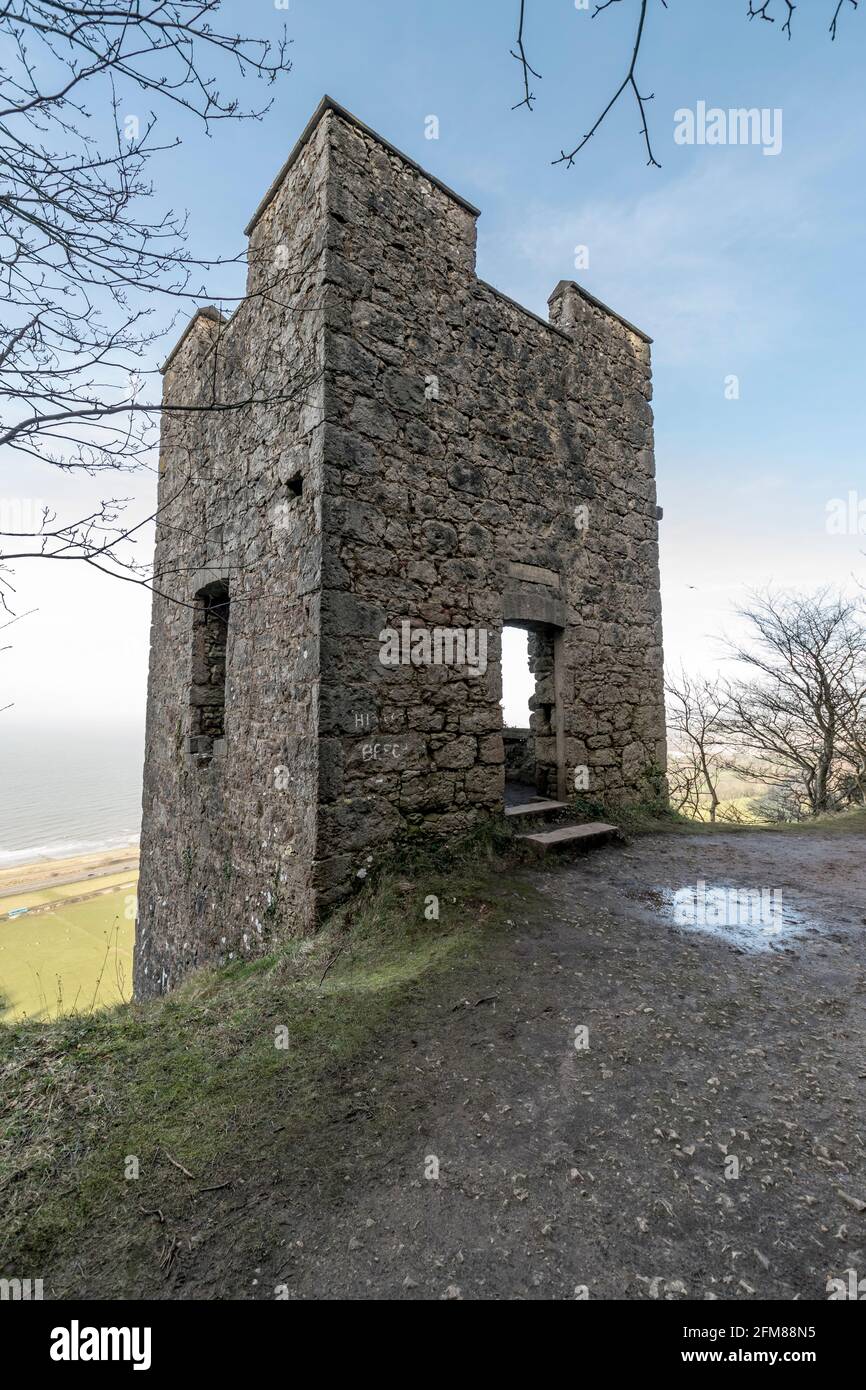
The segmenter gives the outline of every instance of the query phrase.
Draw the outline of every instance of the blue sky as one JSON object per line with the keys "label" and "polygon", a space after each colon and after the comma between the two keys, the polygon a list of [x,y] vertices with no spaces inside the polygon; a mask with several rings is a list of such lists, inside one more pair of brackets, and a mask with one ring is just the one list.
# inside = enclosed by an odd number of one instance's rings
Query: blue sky
{"label": "blue sky", "polygon": [[[835,0],[801,0],[789,43],[776,25],[747,21],[745,0],[652,0],[637,76],[643,91],[656,93],[647,110],[660,169],[647,168],[634,102],[627,93],[571,169],[551,164],[561,148],[575,145],[623,78],[631,51],[639,0],[622,0],[594,19],[571,0],[528,0],[527,52],[540,74],[535,112],[510,109],[521,96],[520,70],[511,56],[518,1],[291,0],[288,9],[233,0],[224,6],[225,25],[260,33],[288,24],[294,65],[262,123],[218,124],[209,140],[191,123],[163,124],[163,134],[185,140],[154,168],[158,199],[189,210],[190,243],[198,256],[234,255],[243,244],[242,227],[325,91],[480,207],[478,273],[543,316],[548,295],[560,278],[574,278],[654,336],[656,436],[667,654],[672,664],[712,667],[718,657],[713,635],[735,627],[729,613],[747,586],[845,584],[866,571],[866,535],[827,535],[826,503],[853,490],[866,497],[863,462],[864,180],[862,86],[866,45],[866,6],[844,8],[835,45],[826,33]],[[144,699],[149,603],[146,594],[91,574],[71,575],[33,564],[18,569],[21,606],[40,610],[16,629],[14,650],[4,654],[3,685],[22,719],[56,711],[56,672],[63,668],[67,712],[76,717],[140,719]],[[674,143],[675,111],[707,106],[781,109],[783,136],[780,154],[768,158],[758,146],[685,146]],[[45,498],[66,514],[95,489],[15,460],[5,464],[4,496]],[[134,489],[144,506],[156,485],[146,476]],[[439,139],[425,139],[425,118],[438,116]],[[589,247],[589,267],[574,269],[577,245]],[[739,378],[739,400],[725,399],[725,381]],[[220,286],[236,292],[241,280],[226,275]]]}

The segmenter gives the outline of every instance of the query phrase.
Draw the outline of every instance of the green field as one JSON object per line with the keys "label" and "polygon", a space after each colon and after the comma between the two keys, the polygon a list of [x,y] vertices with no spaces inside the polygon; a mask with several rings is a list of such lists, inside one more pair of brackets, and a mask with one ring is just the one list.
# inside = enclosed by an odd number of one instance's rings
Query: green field
{"label": "green field", "polygon": [[0,1022],[9,1023],[27,1018],[45,1020],[70,1012],[86,1013],[130,998],[134,925],[132,910],[134,886],[125,887],[43,913],[28,913],[12,920],[0,921]]}

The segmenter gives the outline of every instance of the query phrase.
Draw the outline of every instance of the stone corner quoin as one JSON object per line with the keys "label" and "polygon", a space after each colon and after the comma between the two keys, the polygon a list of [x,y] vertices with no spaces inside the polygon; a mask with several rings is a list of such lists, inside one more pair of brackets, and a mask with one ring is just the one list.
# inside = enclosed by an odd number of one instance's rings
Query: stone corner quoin
{"label": "stone corner quoin", "polygon": [[261,955],[347,896],[407,829],[458,835],[502,808],[505,776],[500,653],[503,624],[526,627],[535,686],[529,755],[540,794],[573,796],[575,769],[584,769],[587,794],[613,804],[645,794],[647,772],[665,767],[663,672],[649,338],[568,280],[555,287],[548,324],[475,276],[476,209],[326,97],[250,223],[247,296],[228,319],[211,307],[198,311],[163,367],[163,413],[149,683],[135,983],[137,997],[163,993],[196,966]]}

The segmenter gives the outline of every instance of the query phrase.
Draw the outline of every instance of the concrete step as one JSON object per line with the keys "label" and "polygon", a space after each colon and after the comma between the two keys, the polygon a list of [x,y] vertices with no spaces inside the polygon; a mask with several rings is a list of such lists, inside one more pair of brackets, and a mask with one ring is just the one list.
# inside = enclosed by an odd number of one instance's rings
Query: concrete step
{"label": "concrete step", "polygon": [[525,818],[535,816],[544,816],[569,809],[568,803],[542,798],[538,798],[528,802],[505,807],[505,817]]}
{"label": "concrete step", "polygon": [[540,854],[545,854],[552,850],[571,847],[586,849],[599,847],[618,834],[618,827],[600,822],[586,824],[565,826],[550,831],[518,835],[517,839],[524,841]]}

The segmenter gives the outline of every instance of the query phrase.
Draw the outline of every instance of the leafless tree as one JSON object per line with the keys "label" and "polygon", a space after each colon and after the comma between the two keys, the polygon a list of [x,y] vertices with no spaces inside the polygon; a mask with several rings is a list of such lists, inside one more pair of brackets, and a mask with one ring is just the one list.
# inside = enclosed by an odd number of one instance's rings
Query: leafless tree
{"label": "leafless tree", "polygon": [[838,754],[843,766],[843,779],[849,783],[851,797],[866,806],[866,672],[861,672],[860,682],[847,680],[839,683],[836,694],[838,726]]}
{"label": "leafless tree", "polygon": [[[624,77],[599,115],[588,130],[569,152],[563,149],[553,163],[572,167],[577,156],[595,134],[622,97],[629,94],[633,97],[640,120],[640,129],[649,167],[661,167],[653,151],[647,117],[647,103],[654,99],[654,93],[642,93],[637,76],[637,68],[647,30],[650,0],[633,0],[635,15],[634,38]],[[524,96],[513,108],[525,107],[532,112],[536,98],[530,79],[542,80],[540,73],[533,68],[527,55],[526,33],[529,20],[529,6],[526,0],[520,0],[516,47],[510,51],[521,67]],[[799,6],[791,0],[747,0],[746,18],[773,24],[782,17],[780,32],[791,38],[793,16]],[[856,11],[860,0],[825,0],[828,5],[830,39],[836,40],[840,16],[847,2]],[[623,0],[598,0],[592,12],[593,19],[613,6],[621,4]],[[659,0],[662,7],[668,9],[668,0]]]}
{"label": "leafless tree", "polygon": [[724,736],[724,714],[728,697],[720,681],[692,677],[682,670],[678,678],[668,677],[665,688],[668,699],[668,727],[672,743],[672,800],[676,809],[687,810],[694,818],[715,823],[720,802],[718,787],[728,751]]}
{"label": "leafless tree", "polygon": [[787,787],[798,782],[809,813],[817,814],[839,805],[842,764],[848,760],[852,722],[861,718],[866,700],[866,625],[857,604],[825,589],[814,595],[763,593],[739,611],[750,627],[750,640],[729,645],[730,654],[751,674],[728,685],[723,721],[727,738],[738,750],[730,766],[745,776],[769,785]]}
{"label": "leafless tree", "polygon": [[209,65],[228,61],[242,78],[252,76],[268,84],[289,69],[285,35],[273,42],[224,33],[214,26],[220,0],[137,0],[131,5],[114,5],[102,0],[11,0],[0,11],[4,64],[0,79],[0,249],[6,309],[0,340],[0,445],[66,469],[130,469],[146,456],[153,440],[148,431],[155,403],[147,401],[142,371],[167,325],[159,321],[155,299],[187,300],[203,293],[199,280],[214,265],[189,257],[184,217],[160,206],[147,171],[154,157],[181,142],[176,134],[160,140],[160,117],[171,111],[198,119],[208,133],[221,120],[259,119],[268,106],[242,107],[236,95],[224,95]]}
{"label": "leafless tree", "polygon": [[670,804],[673,810],[694,819],[699,819],[700,799],[699,774],[692,754],[670,749],[666,777]]}
{"label": "leafless tree", "polygon": [[[12,0],[0,8],[0,39],[5,47],[0,87],[0,262],[6,306],[0,333],[0,445],[15,454],[69,472],[121,474],[152,465],[160,414],[245,409],[275,400],[273,383],[221,370],[223,313],[214,310],[213,389],[191,401],[160,402],[157,347],[205,294],[204,284],[245,258],[245,251],[224,261],[200,261],[187,251],[185,218],[160,204],[151,178],[152,163],[180,143],[175,117],[200,123],[209,136],[222,120],[260,120],[270,102],[242,105],[234,91],[223,91],[214,70],[228,69],[233,79],[254,79],[267,87],[290,69],[285,31],[261,40],[223,31],[218,25],[221,0],[140,0],[118,6],[103,0]],[[123,519],[127,499],[115,494],[62,521],[49,509],[23,527],[0,522],[0,607],[9,611],[12,565],[25,558],[58,561],[80,560],[130,582],[149,584],[153,580],[135,548],[153,516],[132,525]],[[264,249],[275,274],[257,276],[257,292],[288,314],[295,314],[295,267]],[[280,400],[306,391],[313,372],[296,371]],[[167,116],[172,118],[172,134],[160,137]]]}
{"label": "leafless tree", "polygon": [[101,500],[86,514],[68,522],[61,521],[49,507],[43,505],[39,522],[32,530],[2,532],[4,548],[0,554],[0,606],[9,611],[10,574],[16,561],[38,559],[70,563],[83,563],[112,577],[161,592],[159,588],[160,576],[154,576],[150,560],[137,558],[136,546],[161,512],[167,511],[188,486],[191,479],[187,475],[161,506],[134,524],[123,519],[130,499],[120,497]]}

